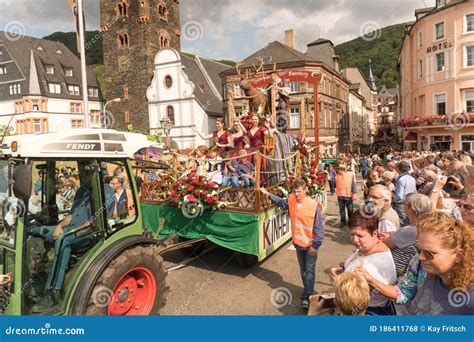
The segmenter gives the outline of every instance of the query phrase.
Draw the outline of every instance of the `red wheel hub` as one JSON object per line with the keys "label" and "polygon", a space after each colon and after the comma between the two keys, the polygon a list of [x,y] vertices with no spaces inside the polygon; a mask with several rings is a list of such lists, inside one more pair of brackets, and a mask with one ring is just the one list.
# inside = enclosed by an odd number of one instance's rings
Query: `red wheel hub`
{"label": "red wheel hub", "polygon": [[146,315],[150,314],[152,308],[155,300],[156,292],[156,282],[152,273],[149,269],[142,267],[138,267],[130,270],[121,277],[116,284],[113,290],[113,294],[110,302],[108,306],[108,315]]}

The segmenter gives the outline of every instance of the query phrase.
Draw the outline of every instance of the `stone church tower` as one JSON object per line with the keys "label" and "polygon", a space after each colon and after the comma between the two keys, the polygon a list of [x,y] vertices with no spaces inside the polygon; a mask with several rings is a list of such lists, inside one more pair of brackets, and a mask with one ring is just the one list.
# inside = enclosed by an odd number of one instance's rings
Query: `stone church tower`
{"label": "stone church tower", "polygon": [[180,51],[180,33],[179,0],[100,0],[101,20],[101,30],[103,34],[103,43],[106,91],[106,100],[121,98],[121,103],[112,103],[107,106],[107,110],[113,114],[113,129],[125,130],[128,124],[133,124],[134,130],[146,133],[153,127],[149,127],[148,106],[146,91],[152,80],[154,68],[154,57],[161,48],[170,47]]}

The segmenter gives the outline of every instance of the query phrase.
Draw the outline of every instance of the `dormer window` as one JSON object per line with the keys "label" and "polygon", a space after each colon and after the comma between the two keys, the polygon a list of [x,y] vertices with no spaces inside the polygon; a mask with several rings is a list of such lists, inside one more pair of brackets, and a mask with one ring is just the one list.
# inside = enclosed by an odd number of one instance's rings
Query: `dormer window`
{"label": "dormer window", "polygon": [[54,66],[50,65],[45,65],[46,73],[49,74],[54,74]]}
{"label": "dormer window", "polygon": [[71,68],[64,68],[64,70],[65,76],[70,77],[74,76],[73,75],[73,69]]}
{"label": "dormer window", "polygon": [[63,54],[63,52],[62,51],[58,49],[57,51],[56,49],[56,54],[64,55]]}
{"label": "dormer window", "polygon": [[267,56],[263,57],[263,62],[267,64],[267,63],[271,63],[272,59],[272,56]]}
{"label": "dormer window", "polygon": [[88,95],[91,97],[98,97],[98,88],[88,88]]}
{"label": "dormer window", "polygon": [[0,75],[2,75],[7,74],[7,70],[6,66],[0,66]]}
{"label": "dormer window", "polygon": [[75,85],[68,85],[68,89],[69,95],[76,95],[76,96],[80,95],[80,87]]}

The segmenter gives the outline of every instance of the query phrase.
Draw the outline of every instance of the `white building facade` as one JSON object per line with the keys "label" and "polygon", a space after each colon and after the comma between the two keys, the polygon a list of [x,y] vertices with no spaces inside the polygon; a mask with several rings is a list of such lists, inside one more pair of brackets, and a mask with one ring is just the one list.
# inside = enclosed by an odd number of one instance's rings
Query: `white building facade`
{"label": "white building facade", "polygon": [[219,72],[228,68],[226,65],[197,57],[190,57],[180,53],[173,49],[169,48],[160,50],[155,57],[155,67],[153,80],[147,91],[149,113],[150,133],[155,134],[161,131],[160,120],[168,117],[173,123],[173,127],[170,132],[170,136],[180,149],[194,148],[201,145],[209,145],[209,141],[205,141],[193,132],[193,125],[200,132],[207,135],[216,130],[216,119],[221,116],[222,97],[219,91],[220,87],[214,83]]}
{"label": "white building facade", "polygon": [[[84,127],[84,110],[79,59],[61,43],[23,36],[12,39],[12,35],[4,32],[0,32],[0,125],[8,126],[11,134],[21,134],[55,132],[67,129]],[[102,107],[98,83],[92,71],[88,70],[88,83],[89,109],[89,127],[101,127],[102,123],[101,113]]]}

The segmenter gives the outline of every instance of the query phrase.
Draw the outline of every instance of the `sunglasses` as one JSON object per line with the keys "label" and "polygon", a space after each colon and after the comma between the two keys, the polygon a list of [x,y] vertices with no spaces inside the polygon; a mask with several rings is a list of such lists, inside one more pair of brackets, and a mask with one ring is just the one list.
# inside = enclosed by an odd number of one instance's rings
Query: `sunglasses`
{"label": "sunglasses", "polygon": [[444,252],[436,253],[427,250],[421,249],[416,243],[414,246],[416,251],[418,254],[419,255],[423,254],[427,260],[434,260],[435,257],[439,255],[445,254],[453,251],[454,250],[449,250]]}

